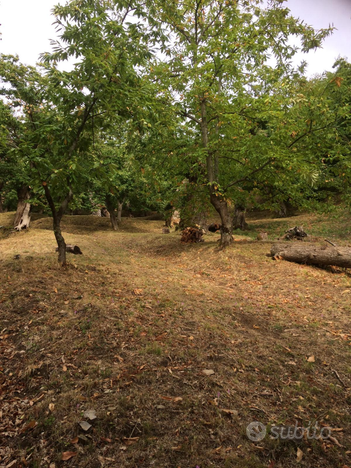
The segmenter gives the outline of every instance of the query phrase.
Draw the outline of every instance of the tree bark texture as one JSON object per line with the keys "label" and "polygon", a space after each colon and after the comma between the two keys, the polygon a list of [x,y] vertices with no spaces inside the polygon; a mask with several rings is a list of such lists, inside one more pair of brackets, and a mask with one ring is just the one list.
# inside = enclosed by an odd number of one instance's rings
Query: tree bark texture
{"label": "tree bark texture", "polygon": [[235,204],[233,227],[235,229],[246,230],[248,226],[248,225],[245,218],[246,210],[244,206],[239,204]]}
{"label": "tree bark texture", "polygon": [[64,200],[62,201],[58,210],[57,210],[49,188],[47,183],[43,183],[45,195],[52,213],[53,219],[53,228],[55,237],[58,247],[58,261],[61,266],[66,266],[66,244],[64,239],[62,235],[61,226],[61,221],[64,214],[73,196],[72,188],[69,188],[68,193]]}
{"label": "tree bark texture", "polygon": [[210,196],[211,202],[214,207],[219,214],[221,219],[221,242],[220,240],[221,247],[226,247],[233,242],[232,229],[233,231],[233,217],[229,206],[227,201],[222,196],[210,188]]}
{"label": "tree bark texture", "polygon": [[207,116],[206,101],[204,97],[201,102],[201,125],[202,145],[207,151],[206,164],[207,172],[207,176],[209,184],[210,199],[211,203],[221,218],[221,239],[220,244],[223,249],[233,242],[232,229],[233,231],[233,217],[228,202],[222,194],[217,191],[216,186],[216,180],[218,177],[218,155],[209,153],[208,144],[208,127]]}
{"label": "tree bark texture", "polygon": [[30,198],[30,188],[26,185],[22,185],[17,191],[18,199],[17,208],[14,220],[14,229],[19,231],[22,229],[28,228],[30,223],[30,209],[31,207],[27,200]]}
{"label": "tree bark texture", "polygon": [[[117,218],[116,215],[115,207],[116,203],[112,196],[107,195],[105,200],[107,209],[109,211],[111,224],[113,230],[117,231],[119,228],[119,222],[120,224],[119,218],[121,215],[123,204],[124,203],[120,204],[119,201],[117,207],[118,205]],[[119,212],[120,209],[120,214]]]}
{"label": "tree bark texture", "polygon": [[119,227],[118,224],[118,218],[116,216],[115,210],[113,209],[108,211],[110,212],[110,219],[113,230],[117,231]]}
{"label": "tree bark texture", "polygon": [[122,218],[122,214],[123,206],[124,202],[118,202],[117,207],[117,220],[118,226],[121,222]]}
{"label": "tree bark texture", "polygon": [[291,262],[300,263],[309,265],[326,266],[330,265],[347,268],[351,268],[351,249],[344,247],[337,247],[329,246],[303,243],[292,242],[288,243],[274,243],[271,248],[271,256],[274,258],[281,258]]}

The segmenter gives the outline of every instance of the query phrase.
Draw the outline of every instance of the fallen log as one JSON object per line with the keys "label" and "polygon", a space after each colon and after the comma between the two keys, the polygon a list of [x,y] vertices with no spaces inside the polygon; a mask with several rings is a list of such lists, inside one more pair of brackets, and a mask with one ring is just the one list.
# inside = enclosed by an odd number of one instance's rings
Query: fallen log
{"label": "fallen log", "polygon": [[274,243],[271,248],[271,256],[275,259],[283,259],[292,262],[311,265],[324,266],[331,265],[346,268],[351,268],[351,248],[327,245],[323,245],[295,243]]}

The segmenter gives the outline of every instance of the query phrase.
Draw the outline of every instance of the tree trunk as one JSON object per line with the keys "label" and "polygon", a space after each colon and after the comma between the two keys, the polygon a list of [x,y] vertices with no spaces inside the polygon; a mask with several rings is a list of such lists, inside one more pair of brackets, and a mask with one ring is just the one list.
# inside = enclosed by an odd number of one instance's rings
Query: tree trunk
{"label": "tree trunk", "polygon": [[60,223],[61,223],[61,217],[57,216],[53,216],[53,228],[58,247],[58,261],[61,266],[65,266],[66,264],[66,244],[64,239],[62,235]]}
{"label": "tree trunk", "polygon": [[58,210],[56,208],[55,204],[48,186],[46,182],[43,182],[44,192],[53,216],[53,227],[54,233],[58,247],[58,261],[61,266],[66,266],[66,244],[61,231],[61,221],[64,214],[73,196],[72,188],[69,186],[68,194],[62,202]]}
{"label": "tree trunk", "polygon": [[123,202],[118,202],[117,209],[117,222],[119,226],[122,220],[122,214],[123,206],[124,202],[122,201]]}
{"label": "tree trunk", "polygon": [[118,218],[116,218],[116,214],[114,209],[109,209],[110,215],[111,227],[112,225],[113,230],[117,231],[119,227],[118,224]]}
{"label": "tree trunk", "polygon": [[313,265],[323,266],[332,265],[347,268],[351,268],[351,249],[344,247],[336,247],[324,245],[307,245],[306,243],[298,242],[292,242],[288,243],[276,243],[271,246],[271,256],[277,259],[281,258],[291,262]]}
{"label": "tree trunk", "polygon": [[4,186],[4,182],[2,181],[0,181],[0,213],[3,213],[4,212],[3,203],[3,197],[1,193],[1,189],[2,190]]}
{"label": "tree trunk", "polygon": [[207,176],[209,184],[210,200],[212,204],[221,218],[221,238],[220,243],[222,248],[225,248],[233,242],[232,229],[233,229],[232,216],[227,201],[222,194],[219,193],[216,188],[216,180],[218,177],[218,156],[214,153],[210,153],[208,146],[208,126],[207,117],[206,100],[203,96],[201,100],[200,110],[201,108],[201,134],[203,147],[207,152],[206,162]]}
{"label": "tree trunk", "polygon": [[234,218],[233,227],[235,229],[246,230],[248,226],[248,225],[245,218],[246,210],[246,209],[243,205],[239,204],[235,204]]}
{"label": "tree trunk", "polygon": [[[107,195],[105,200],[107,209],[109,211],[110,215],[111,227],[112,225],[113,230],[117,231],[119,228],[118,213],[117,211],[117,216],[116,218],[115,205],[115,200],[109,195]],[[119,209],[119,202],[118,204],[118,211]]]}
{"label": "tree trunk", "polygon": [[210,196],[211,202],[214,207],[220,216],[221,220],[221,228],[220,230],[221,234],[221,238],[220,243],[223,248],[231,244],[233,241],[232,231],[233,227],[233,219],[230,208],[227,201],[223,197],[223,196],[217,193],[210,187]]}
{"label": "tree trunk", "polygon": [[288,207],[286,202],[285,201],[281,201],[279,204],[279,208],[276,213],[277,217],[282,218],[284,218],[288,216]]}
{"label": "tree trunk", "polygon": [[14,224],[14,229],[19,231],[22,229],[28,228],[30,223],[30,204],[27,202],[30,197],[30,188],[26,185],[22,185],[17,191],[18,199],[17,210],[15,215]]}

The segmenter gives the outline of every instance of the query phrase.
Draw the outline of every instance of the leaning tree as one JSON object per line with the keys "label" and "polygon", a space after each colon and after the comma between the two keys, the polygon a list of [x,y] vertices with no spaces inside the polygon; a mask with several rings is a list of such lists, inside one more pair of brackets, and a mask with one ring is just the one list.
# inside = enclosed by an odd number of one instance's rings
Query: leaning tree
{"label": "leaning tree", "polygon": [[[29,161],[33,189],[43,191],[53,216],[53,227],[58,247],[58,260],[63,266],[66,262],[66,246],[61,230],[61,220],[75,192],[79,192],[83,180],[99,162],[99,152],[94,150],[96,134],[107,129],[115,117],[132,118],[134,109],[144,100],[147,92],[140,74],[141,68],[149,56],[148,39],[144,26],[137,21],[129,22],[129,17],[135,9],[131,3],[126,4],[116,0],[105,2],[94,0],[78,0],[54,8],[55,23],[59,32],[59,40],[52,43],[53,51],[42,55],[42,64],[35,69],[21,65],[17,57],[1,56],[0,75],[5,84],[1,91],[12,104],[18,118],[24,127],[23,137],[18,146],[19,155]],[[63,71],[61,64],[70,61],[67,71]]]}

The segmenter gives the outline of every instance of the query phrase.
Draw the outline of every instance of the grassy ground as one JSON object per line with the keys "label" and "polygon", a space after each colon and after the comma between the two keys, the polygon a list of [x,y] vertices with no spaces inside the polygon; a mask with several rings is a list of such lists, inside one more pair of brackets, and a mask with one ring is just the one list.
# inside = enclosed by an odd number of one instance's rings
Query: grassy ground
{"label": "grassy ground", "polygon": [[[31,230],[15,234],[6,231],[0,243],[0,383],[0,467],[103,467],[208,468],[213,467],[272,468],[307,467],[344,468],[351,465],[351,334],[350,330],[351,278],[347,271],[335,269],[324,270],[267,258],[271,243],[253,241],[259,231],[268,230],[270,239],[278,238],[286,228],[301,224],[316,237],[327,238],[345,245],[351,229],[350,215],[340,217],[301,216],[283,220],[251,220],[251,229],[225,251],[217,252],[218,234],[208,234],[202,244],[182,245],[178,233],[161,235],[161,221],[125,219],[120,232],[111,232],[107,219],[87,217],[64,217],[65,241],[81,246],[84,256],[71,256],[69,266],[63,270],[56,265],[55,243],[48,218],[34,220]],[[317,436],[323,427],[331,429],[330,438],[274,439],[268,435],[258,443],[249,440],[245,427],[254,420],[266,425],[269,434],[271,426],[318,426]],[[0,215],[0,226],[10,226],[11,215]],[[92,426],[87,430],[79,424],[84,421]]]}

